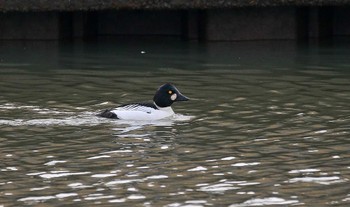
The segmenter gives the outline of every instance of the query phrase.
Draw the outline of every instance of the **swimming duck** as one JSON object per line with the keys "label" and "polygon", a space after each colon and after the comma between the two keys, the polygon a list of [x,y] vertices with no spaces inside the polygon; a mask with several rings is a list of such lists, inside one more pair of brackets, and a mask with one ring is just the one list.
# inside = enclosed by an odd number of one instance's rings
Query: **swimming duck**
{"label": "swimming duck", "polygon": [[127,120],[157,120],[171,117],[175,114],[171,106],[174,102],[183,101],[187,101],[190,99],[179,92],[179,91],[173,84],[167,83],[158,88],[153,98],[153,102],[145,102],[125,104],[111,109],[107,109],[97,116],[108,118]]}

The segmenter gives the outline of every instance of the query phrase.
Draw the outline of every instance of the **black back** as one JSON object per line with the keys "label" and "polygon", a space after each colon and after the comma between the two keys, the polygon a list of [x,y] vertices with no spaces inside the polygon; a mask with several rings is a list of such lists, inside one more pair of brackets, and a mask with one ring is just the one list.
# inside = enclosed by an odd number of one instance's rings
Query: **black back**
{"label": "black back", "polygon": [[110,109],[106,109],[106,110],[96,116],[98,116],[108,118],[118,119],[118,117],[115,113],[111,112],[111,111]]}
{"label": "black back", "polygon": [[149,107],[154,109],[158,109],[156,105],[154,103],[146,102],[142,102],[138,103],[136,103],[124,104],[117,107],[120,108],[118,107],[129,108],[127,107],[133,108],[139,106]]}

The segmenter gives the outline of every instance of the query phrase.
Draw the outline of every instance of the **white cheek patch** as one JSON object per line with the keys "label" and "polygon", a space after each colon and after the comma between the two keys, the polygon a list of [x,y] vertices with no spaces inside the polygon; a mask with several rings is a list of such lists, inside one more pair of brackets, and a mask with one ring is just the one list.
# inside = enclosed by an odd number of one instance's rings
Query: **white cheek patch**
{"label": "white cheek patch", "polygon": [[175,101],[177,97],[177,94],[175,92],[172,96],[171,94],[171,97],[170,97],[172,101]]}

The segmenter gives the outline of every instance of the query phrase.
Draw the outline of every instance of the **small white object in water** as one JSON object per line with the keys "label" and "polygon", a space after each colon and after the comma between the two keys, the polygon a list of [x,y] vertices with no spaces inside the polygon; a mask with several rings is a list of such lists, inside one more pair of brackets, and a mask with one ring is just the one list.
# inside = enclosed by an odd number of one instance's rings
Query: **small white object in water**
{"label": "small white object in water", "polygon": [[189,171],[206,171],[207,169],[207,168],[200,166],[198,166],[198,167],[186,170]]}
{"label": "small white object in water", "polygon": [[133,200],[141,199],[145,199],[146,197],[142,195],[137,194],[133,194],[133,195],[128,196],[128,199]]}
{"label": "small white object in water", "polygon": [[230,156],[232,157],[225,157],[220,159],[225,161],[229,160],[232,160],[236,158],[234,157]]}
{"label": "small white object in water", "polygon": [[48,162],[43,165],[52,166],[53,166],[57,164],[58,163],[66,163],[66,161],[60,160],[55,160]]}

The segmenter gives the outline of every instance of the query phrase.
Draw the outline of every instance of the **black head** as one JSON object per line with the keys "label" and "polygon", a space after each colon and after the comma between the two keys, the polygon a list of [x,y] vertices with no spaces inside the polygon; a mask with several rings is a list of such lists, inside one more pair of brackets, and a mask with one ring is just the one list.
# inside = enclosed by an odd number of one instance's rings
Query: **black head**
{"label": "black head", "polygon": [[181,101],[186,101],[190,99],[183,95],[182,95],[178,89],[173,85],[169,83],[167,83],[163,85],[159,87],[159,88],[156,92],[154,97],[153,100],[157,106],[162,107],[166,107],[171,106],[174,102]]}

